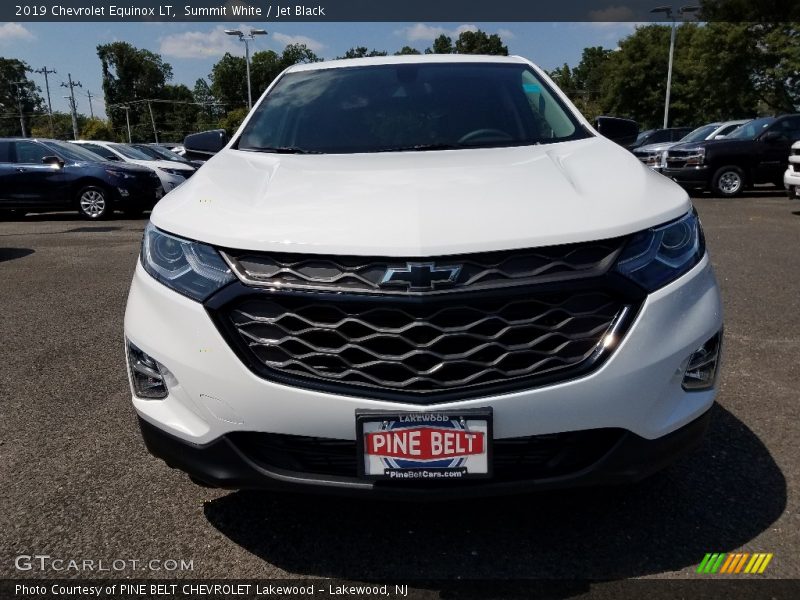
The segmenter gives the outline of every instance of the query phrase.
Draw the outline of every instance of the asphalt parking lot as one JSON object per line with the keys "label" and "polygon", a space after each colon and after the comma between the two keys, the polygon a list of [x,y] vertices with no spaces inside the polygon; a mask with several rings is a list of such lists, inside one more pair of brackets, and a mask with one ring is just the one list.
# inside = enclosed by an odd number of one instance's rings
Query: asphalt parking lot
{"label": "asphalt parking lot", "polygon": [[704,197],[696,201],[724,297],[726,322],[722,389],[708,436],[699,449],[662,474],[637,486],[425,506],[201,489],[145,452],[130,402],[123,361],[122,322],[126,296],[145,220],[114,220],[89,224],[70,214],[39,215],[0,224],[0,562],[0,577],[53,576],[53,572],[16,572],[13,558],[21,553],[80,559],[193,560],[191,573],[119,571],[113,576],[268,577],[331,577],[361,580],[375,578],[696,578],[695,567],[706,552],[771,552],[775,555],[765,577],[800,578],[800,457],[798,450],[800,371],[800,202],[788,200],[783,193],[767,191],[732,200]]}

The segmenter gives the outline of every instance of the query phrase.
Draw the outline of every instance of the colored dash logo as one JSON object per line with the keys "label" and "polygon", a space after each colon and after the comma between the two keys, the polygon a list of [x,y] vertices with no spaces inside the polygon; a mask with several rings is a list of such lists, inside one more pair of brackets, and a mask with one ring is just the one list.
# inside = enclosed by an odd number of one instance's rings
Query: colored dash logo
{"label": "colored dash logo", "polygon": [[712,574],[760,574],[764,572],[773,557],[773,553],[707,553],[697,569],[697,573]]}

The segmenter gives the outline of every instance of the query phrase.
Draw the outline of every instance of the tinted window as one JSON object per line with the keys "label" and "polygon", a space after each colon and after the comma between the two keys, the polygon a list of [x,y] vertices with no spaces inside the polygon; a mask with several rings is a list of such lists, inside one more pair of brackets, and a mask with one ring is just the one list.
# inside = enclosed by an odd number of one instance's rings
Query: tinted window
{"label": "tinted window", "polygon": [[62,158],[70,161],[79,162],[103,162],[96,154],[84,149],[79,145],[63,142],[50,140],[42,143],[52,150],[51,154],[57,154]]}
{"label": "tinted window", "polygon": [[86,143],[79,146],[95,154],[104,159],[109,160],[119,160],[119,157],[109,150],[101,146],[94,144]]}
{"label": "tinted window", "polygon": [[672,131],[672,136],[671,141],[676,141],[681,139],[691,131],[690,129],[686,128],[682,128],[680,129],[676,129]]}
{"label": "tinted window", "polygon": [[671,132],[668,130],[660,130],[654,132],[646,142],[647,144],[658,143],[664,142],[671,141]]}
{"label": "tinted window", "polygon": [[800,134],[800,117],[790,117],[779,120],[774,127],[770,128],[770,131],[774,130],[779,132],[792,140],[797,139]]}
{"label": "tinted window", "polygon": [[754,119],[742,125],[727,137],[735,139],[742,139],[753,140],[776,120],[772,117],[766,117],[764,118]]}
{"label": "tinted window", "polygon": [[7,163],[11,162],[10,149],[11,151],[11,143],[6,141],[0,141],[0,163]]}
{"label": "tinted window", "polygon": [[109,144],[110,148],[129,159],[136,160],[151,160],[153,159],[143,152],[131,146],[120,144]]}
{"label": "tinted window", "polygon": [[53,154],[49,149],[35,142],[19,141],[14,143],[15,151],[15,162],[19,164],[42,164],[42,159],[47,156],[52,156]]}
{"label": "tinted window", "polygon": [[589,135],[529,68],[522,64],[440,63],[415,63],[352,67],[293,72],[283,76],[255,111],[238,141],[238,149],[268,151],[289,148],[326,153],[376,152],[380,151],[526,145],[579,139]]}
{"label": "tinted window", "polygon": [[693,142],[705,140],[712,133],[716,130],[717,126],[713,124],[711,125],[701,126],[690,133],[684,137],[679,140],[682,142]]}
{"label": "tinted window", "polygon": [[730,124],[721,129],[717,134],[717,136],[722,135],[727,135],[738,128],[741,125],[737,124]]}

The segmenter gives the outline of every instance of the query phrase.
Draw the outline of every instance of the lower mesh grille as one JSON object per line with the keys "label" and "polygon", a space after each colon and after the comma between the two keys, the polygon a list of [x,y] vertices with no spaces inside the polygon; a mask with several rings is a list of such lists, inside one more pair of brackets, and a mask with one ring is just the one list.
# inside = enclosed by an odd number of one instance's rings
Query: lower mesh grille
{"label": "lower mesh grille", "polygon": [[631,313],[632,307],[611,293],[598,291],[567,291],[531,294],[527,289],[511,295],[412,299],[407,298],[377,299],[343,295],[332,298],[317,294],[256,294],[237,299],[220,312],[223,328],[232,342],[262,376],[281,378],[292,377],[292,384],[315,383],[352,395],[369,395],[374,391],[401,392],[407,396],[431,397],[443,392],[483,389],[487,386],[542,377],[558,379],[574,376],[594,363],[602,355],[604,337]]}
{"label": "lower mesh grille", "polygon": [[[494,440],[492,449],[493,455],[493,479],[501,481],[528,480],[562,476],[579,471],[592,465],[609,452],[624,434],[623,430],[611,428]],[[357,452],[356,441],[251,432],[239,432],[228,435],[230,439],[242,453],[255,463],[264,468],[314,475],[353,478],[357,477]]]}

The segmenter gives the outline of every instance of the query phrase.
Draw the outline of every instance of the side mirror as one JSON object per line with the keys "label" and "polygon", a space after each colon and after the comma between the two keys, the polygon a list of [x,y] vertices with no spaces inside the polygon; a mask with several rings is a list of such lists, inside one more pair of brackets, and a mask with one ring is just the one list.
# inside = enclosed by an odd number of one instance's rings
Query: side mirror
{"label": "side mirror", "polygon": [[42,158],[42,164],[49,165],[56,169],[62,169],[65,165],[65,163],[60,157],[52,155],[54,156],[46,156]]}
{"label": "side mirror", "polygon": [[773,143],[784,140],[789,139],[785,135],[777,131],[767,131],[761,136],[761,140],[767,143]]}
{"label": "side mirror", "polygon": [[228,142],[228,137],[224,129],[220,129],[201,132],[189,135],[185,137],[183,145],[186,151],[186,155],[199,155],[201,158],[206,159],[223,149]]}
{"label": "side mirror", "polygon": [[598,116],[595,121],[595,129],[602,135],[621,145],[626,146],[634,143],[639,133],[639,127],[637,122],[629,119],[604,116]]}

